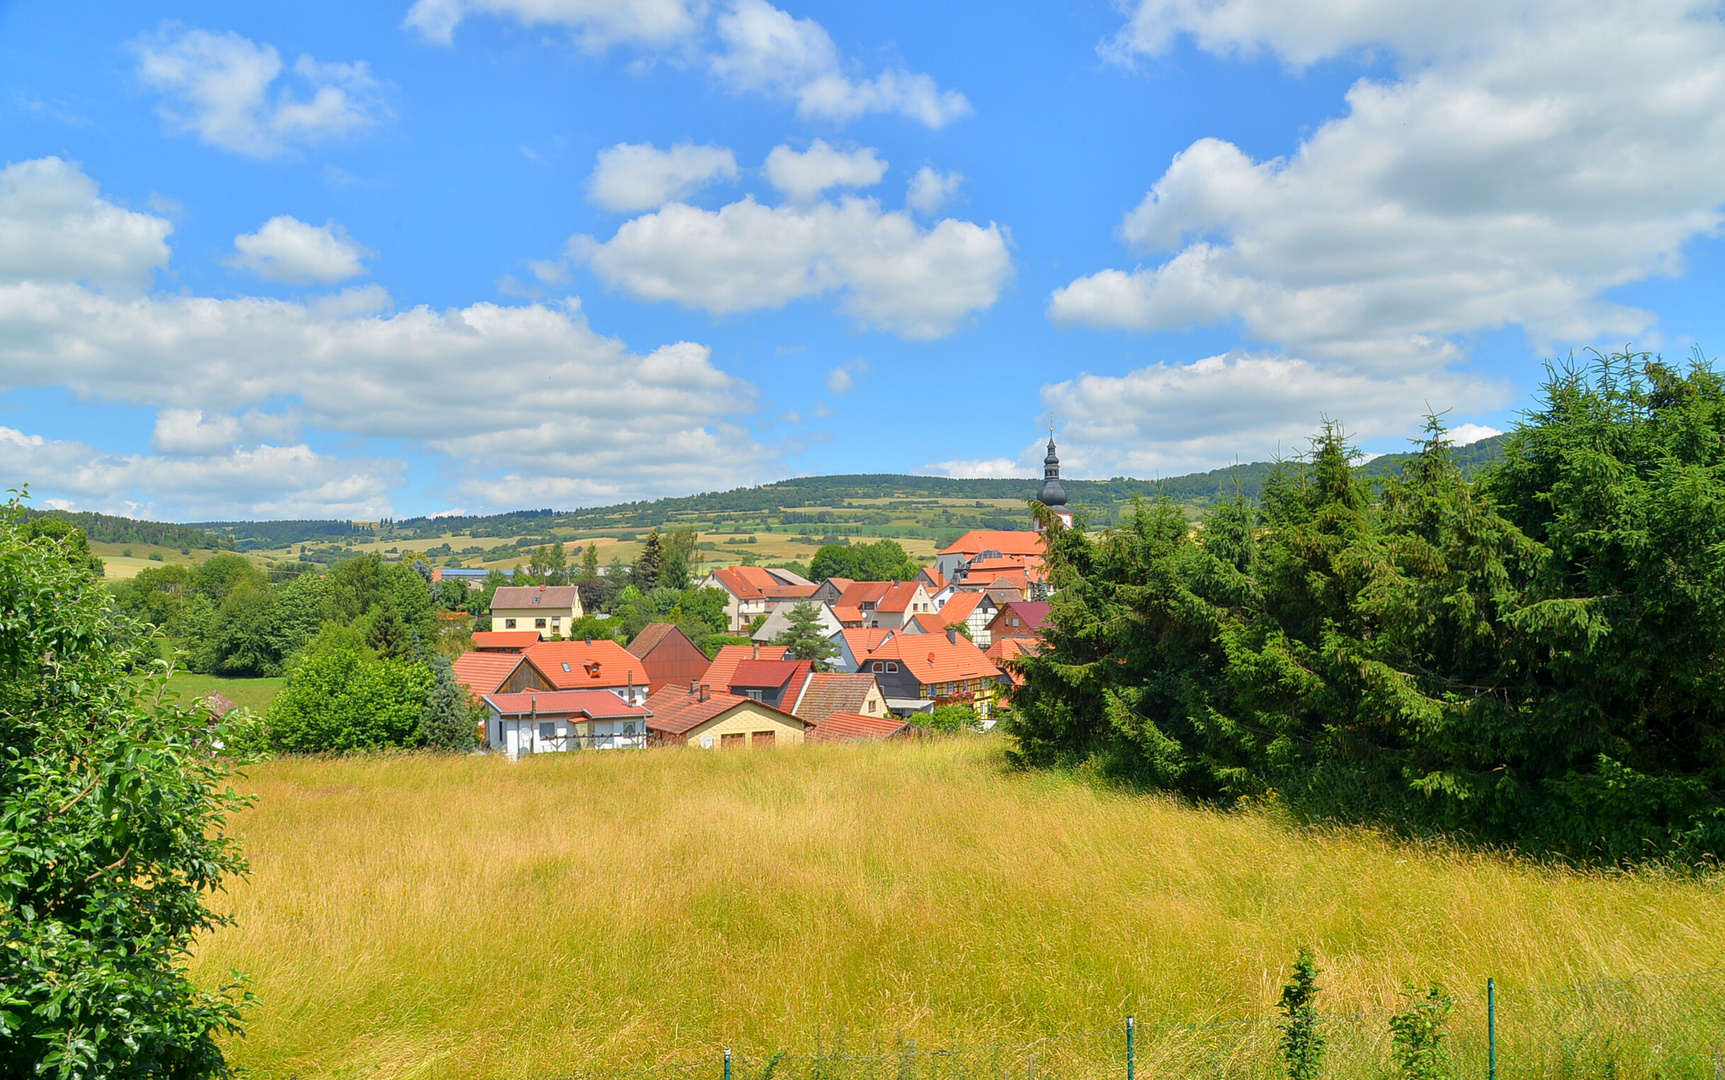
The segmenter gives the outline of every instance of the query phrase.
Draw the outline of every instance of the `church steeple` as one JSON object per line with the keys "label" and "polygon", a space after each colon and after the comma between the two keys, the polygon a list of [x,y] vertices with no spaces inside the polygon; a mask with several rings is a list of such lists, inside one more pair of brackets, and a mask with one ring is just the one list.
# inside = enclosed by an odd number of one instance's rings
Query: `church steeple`
{"label": "church steeple", "polygon": [[1045,469],[1044,480],[1036,500],[1051,510],[1070,528],[1072,522],[1072,514],[1066,509],[1067,495],[1061,482],[1059,463],[1052,427],[1044,461]]}
{"label": "church steeple", "polygon": [[1063,507],[1066,502],[1066,494],[1060,480],[1059,461],[1051,428],[1045,461],[1045,478],[1038,496],[1038,501],[1051,508]]}

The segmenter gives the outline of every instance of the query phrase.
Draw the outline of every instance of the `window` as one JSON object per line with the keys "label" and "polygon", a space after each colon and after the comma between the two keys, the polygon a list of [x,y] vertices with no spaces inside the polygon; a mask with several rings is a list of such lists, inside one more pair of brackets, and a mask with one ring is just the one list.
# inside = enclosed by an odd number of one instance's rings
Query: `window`
{"label": "window", "polygon": [[537,618],[535,621],[535,627],[538,629],[543,629],[546,627],[547,623],[546,619],[542,618]]}
{"label": "window", "polygon": [[771,731],[758,731],[751,734],[751,745],[755,747],[768,746],[772,746],[775,741],[775,732]]}
{"label": "window", "polygon": [[506,618],[504,621],[505,629],[514,630],[517,625],[517,620],[514,618]]}
{"label": "window", "polygon": [[553,722],[541,722],[539,725],[539,735],[540,739],[549,741],[556,739],[556,724]]}
{"label": "window", "polygon": [[763,691],[759,689],[749,689],[745,691],[747,697],[756,701],[763,701]]}
{"label": "window", "polygon": [[884,663],[876,661],[872,663],[871,670],[875,673],[880,673],[884,671]]}
{"label": "window", "polygon": [[555,628],[559,627],[561,621],[560,617],[551,617],[551,626]]}
{"label": "window", "polygon": [[636,734],[636,726],[634,722],[627,722],[624,726],[623,734],[632,736]]}
{"label": "window", "polygon": [[896,662],[887,662],[886,668],[888,673],[896,673],[899,669],[899,668]]}
{"label": "window", "polygon": [[570,672],[571,670],[570,664],[567,662],[563,662],[561,665],[562,670],[565,672]]}
{"label": "window", "polygon": [[721,735],[720,746],[721,749],[741,749],[744,745],[745,735],[742,733],[725,733]]}

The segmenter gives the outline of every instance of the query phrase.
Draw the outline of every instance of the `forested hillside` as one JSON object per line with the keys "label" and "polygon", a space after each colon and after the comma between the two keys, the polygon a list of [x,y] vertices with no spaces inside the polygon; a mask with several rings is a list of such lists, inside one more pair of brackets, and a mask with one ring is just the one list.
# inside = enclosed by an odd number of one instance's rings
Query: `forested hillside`
{"label": "forested hillside", "polygon": [[[358,539],[407,541],[457,537],[543,540],[695,524],[709,531],[784,527],[865,536],[906,536],[933,540],[972,528],[1020,529],[1027,526],[1023,501],[1035,495],[1041,478],[971,479],[887,474],[796,477],[757,487],[564,511],[545,509],[466,517],[412,518],[373,523],[335,521],[201,522],[187,527],[214,532],[242,550]],[[1117,524],[1135,497],[1161,498],[1199,509],[1238,493],[1253,500],[1277,465],[1256,462],[1164,479],[1064,480],[1071,501],[1087,508],[1093,525]],[[1496,436],[1454,451],[1456,466],[1468,477],[1501,456],[1504,436]],[[1413,454],[1379,456],[1359,468],[1360,475],[1376,480],[1397,473]]]}

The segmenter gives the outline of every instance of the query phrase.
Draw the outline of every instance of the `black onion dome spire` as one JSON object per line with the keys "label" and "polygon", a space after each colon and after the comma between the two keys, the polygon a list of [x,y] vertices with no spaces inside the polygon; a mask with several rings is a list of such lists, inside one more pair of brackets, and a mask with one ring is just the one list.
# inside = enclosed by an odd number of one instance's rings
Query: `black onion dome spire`
{"label": "black onion dome spire", "polygon": [[1065,506],[1067,499],[1066,493],[1060,480],[1059,461],[1052,431],[1045,459],[1045,478],[1037,499],[1044,505],[1051,508]]}

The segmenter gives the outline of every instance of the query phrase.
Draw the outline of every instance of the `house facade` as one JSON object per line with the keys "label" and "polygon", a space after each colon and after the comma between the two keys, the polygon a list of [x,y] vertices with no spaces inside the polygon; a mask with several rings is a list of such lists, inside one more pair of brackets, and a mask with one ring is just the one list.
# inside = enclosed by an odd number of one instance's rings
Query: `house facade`
{"label": "house facade", "polygon": [[648,722],[653,738],[660,743],[712,750],[760,750],[804,743],[809,724],[789,713],[745,697],[713,691],[704,686],[690,687],[666,686],[646,702],[652,716]]}
{"label": "house facade", "polygon": [[584,614],[578,590],[572,586],[541,586],[507,586],[496,589],[491,606],[491,632],[535,631],[542,640],[567,633]]}
{"label": "house facade", "polygon": [[950,702],[970,702],[985,720],[990,717],[994,700],[1010,683],[1002,671],[978,648],[953,630],[941,635],[912,635],[896,634],[868,655],[861,668],[879,681],[891,710],[901,714],[919,711]]}
{"label": "house facade", "polygon": [[729,632],[739,633],[747,629],[757,617],[770,614],[779,605],[812,598],[817,588],[812,582],[787,570],[776,568],[735,566],[713,570],[696,587],[719,589],[727,594],[725,610]]}

